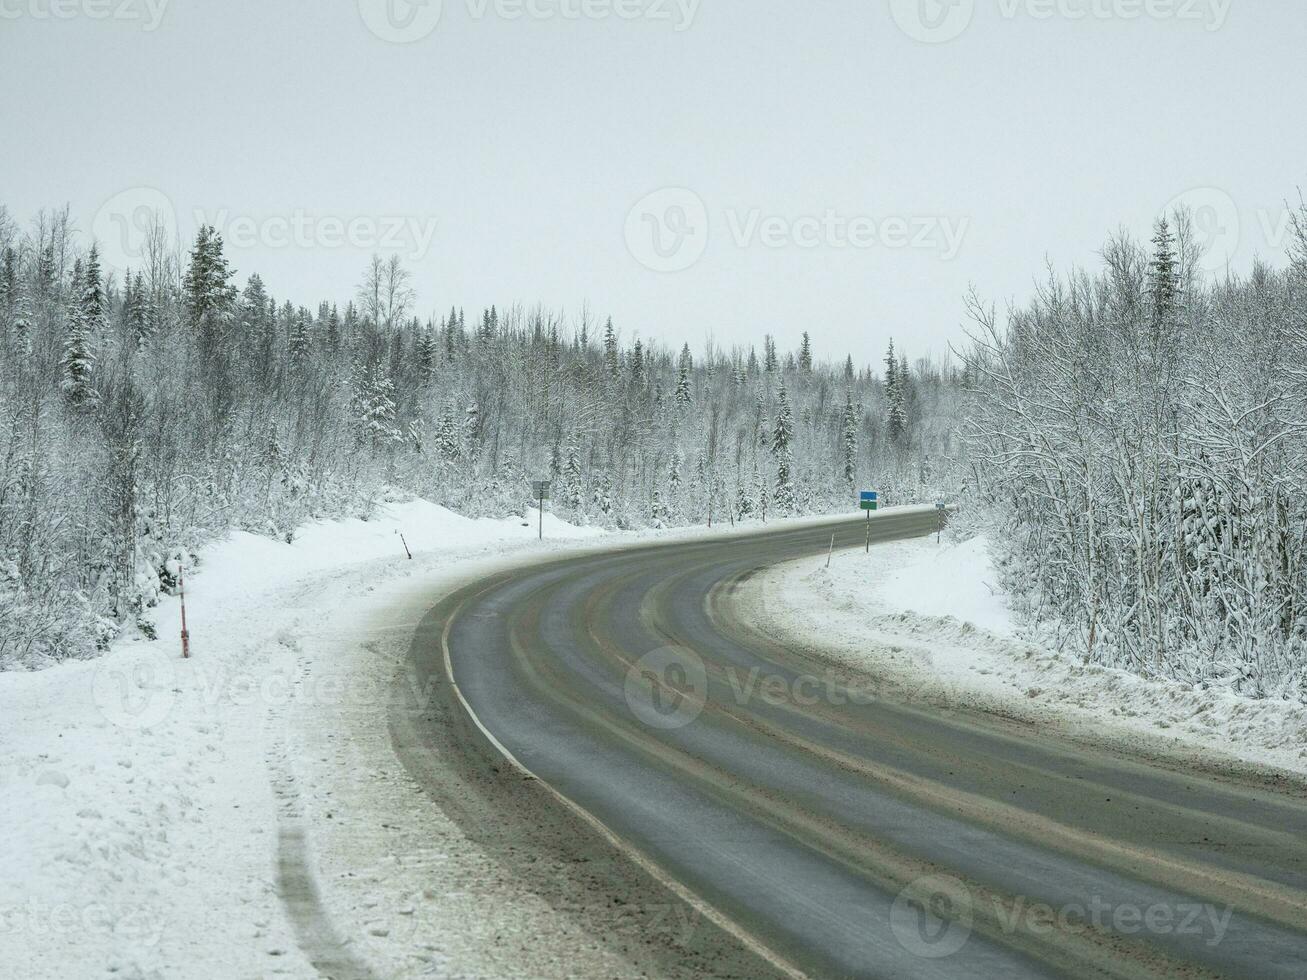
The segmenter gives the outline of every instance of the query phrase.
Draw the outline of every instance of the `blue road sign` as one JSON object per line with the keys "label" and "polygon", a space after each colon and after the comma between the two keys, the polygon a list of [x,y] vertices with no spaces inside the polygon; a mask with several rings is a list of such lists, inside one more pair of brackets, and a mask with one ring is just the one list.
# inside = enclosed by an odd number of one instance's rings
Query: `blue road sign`
{"label": "blue road sign", "polygon": [[860,498],[862,502],[878,502],[878,493],[873,491],[865,491],[860,493]]}

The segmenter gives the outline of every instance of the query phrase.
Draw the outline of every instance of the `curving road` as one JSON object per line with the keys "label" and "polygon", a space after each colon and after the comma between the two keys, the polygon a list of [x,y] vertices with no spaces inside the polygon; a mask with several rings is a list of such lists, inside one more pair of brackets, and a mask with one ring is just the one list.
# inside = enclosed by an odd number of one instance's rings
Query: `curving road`
{"label": "curving road", "polygon": [[[740,582],[766,565],[838,547],[863,546],[865,523],[842,523],[576,557],[520,570],[472,585],[443,604],[442,652],[464,705],[496,746],[620,840],[668,882],[689,893],[742,942],[788,971],[816,976],[900,977],[1171,976],[1307,977],[1307,803],[1301,787],[1250,774],[1188,771],[1059,739],[1007,719],[941,707],[871,679],[840,674],[812,652],[780,648],[742,622],[731,600]],[[872,521],[873,542],[933,532],[934,513],[889,511]]]}

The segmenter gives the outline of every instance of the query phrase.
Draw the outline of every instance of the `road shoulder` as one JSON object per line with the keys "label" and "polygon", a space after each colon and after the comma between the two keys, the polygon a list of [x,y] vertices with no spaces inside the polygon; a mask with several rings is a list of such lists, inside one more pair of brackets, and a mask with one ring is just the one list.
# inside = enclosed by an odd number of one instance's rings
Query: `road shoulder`
{"label": "road shoulder", "polygon": [[730,599],[739,618],[788,648],[876,679],[909,700],[948,710],[979,712],[983,715],[1179,768],[1200,767],[1214,776],[1307,785],[1307,707],[1281,702],[1261,702],[1174,682],[1148,680],[1124,671],[1086,665],[1027,636],[1007,610],[987,558],[973,542],[937,544],[933,537],[875,545],[869,556],[858,549],[835,553],[828,569],[825,555],[766,568],[741,583]]}

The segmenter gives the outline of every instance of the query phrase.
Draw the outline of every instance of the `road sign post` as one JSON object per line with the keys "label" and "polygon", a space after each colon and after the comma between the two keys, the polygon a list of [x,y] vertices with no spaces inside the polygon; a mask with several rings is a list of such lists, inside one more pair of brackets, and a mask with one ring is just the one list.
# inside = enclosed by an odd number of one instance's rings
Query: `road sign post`
{"label": "road sign post", "polygon": [[544,503],[549,495],[552,481],[544,480],[539,481],[533,481],[533,492],[538,501],[539,511],[539,530],[538,534],[539,540],[543,540],[543,515]]}
{"label": "road sign post", "polygon": [[946,504],[940,501],[936,506],[938,518],[937,531],[937,545],[941,542],[942,530],[946,519]]}
{"label": "road sign post", "polygon": [[867,513],[867,526],[865,550],[869,555],[871,532],[871,512],[878,510],[879,500],[879,496],[878,492],[872,491],[864,491],[860,493],[860,508]]}

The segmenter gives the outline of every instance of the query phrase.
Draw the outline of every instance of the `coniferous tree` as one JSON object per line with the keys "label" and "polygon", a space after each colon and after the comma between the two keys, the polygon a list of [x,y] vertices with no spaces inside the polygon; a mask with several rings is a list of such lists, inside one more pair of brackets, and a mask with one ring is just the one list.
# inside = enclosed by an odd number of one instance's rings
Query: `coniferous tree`
{"label": "coniferous tree", "polygon": [[85,314],[84,297],[79,295],[86,287],[83,267],[80,258],[75,263],[72,284],[72,293],[79,298],[70,304],[65,314],[66,329],[62,359],[63,375],[63,389],[70,403],[76,408],[85,408],[95,404],[96,398],[93,377],[95,358]]}
{"label": "coniferous tree", "polygon": [[18,288],[13,317],[13,324],[15,348],[21,354],[30,355],[32,351],[32,338],[35,324],[31,298],[27,290],[21,286]]}
{"label": "coniferous tree", "polygon": [[144,275],[138,270],[133,278],[126,313],[131,340],[138,352],[147,349],[154,330],[154,318],[151,313]]}
{"label": "coniferous tree", "polygon": [[434,332],[429,325],[419,332],[416,347],[417,364],[419,379],[422,384],[430,383],[435,374],[438,347]]}
{"label": "coniferous tree", "polygon": [[458,461],[462,456],[462,441],[453,403],[447,401],[438,423],[436,439],[436,447],[438,455],[445,461],[451,463]]}
{"label": "coniferous tree", "polygon": [[693,362],[688,343],[683,346],[680,359],[675,397],[678,406],[685,408],[690,404],[692,397],[691,382],[690,378]]}
{"label": "coniferous tree", "polygon": [[326,336],[328,350],[333,354],[339,351],[341,346],[341,323],[337,305],[332,303],[327,317]]}
{"label": "coniferous tree", "polygon": [[639,385],[644,381],[645,374],[644,359],[644,350],[643,343],[637,338],[634,345],[631,356],[631,379],[634,384]]}
{"label": "coniferous tree", "polygon": [[1154,250],[1150,266],[1150,282],[1149,287],[1154,327],[1169,322],[1176,312],[1179,301],[1180,289],[1174,238],[1167,220],[1165,216],[1157,221],[1152,242]]}
{"label": "coniferous tree", "polygon": [[108,325],[106,296],[104,292],[98,247],[92,244],[83,273],[83,279],[80,300],[80,311],[85,329],[96,344],[100,345],[104,343]]}
{"label": "coniferous tree", "polygon": [[618,345],[616,335],[611,317],[606,320],[603,339],[605,365],[611,378],[616,379],[619,374],[619,366]]}
{"label": "coniferous tree", "polygon": [[581,457],[581,452],[578,438],[573,437],[568,446],[563,471],[565,499],[568,507],[575,512],[582,506],[583,495]]}
{"label": "coniferous tree", "polygon": [[886,355],[885,394],[887,404],[886,429],[890,443],[896,447],[901,447],[905,435],[907,422],[906,409],[905,372],[896,357],[892,338]]}
{"label": "coniferous tree", "polygon": [[295,371],[302,371],[307,361],[311,345],[310,336],[310,319],[308,311],[302,307],[288,316],[288,346],[287,351],[290,364]]}
{"label": "coniferous tree", "polygon": [[797,502],[793,481],[793,451],[794,425],[786,385],[782,379],[778,393],[778,406],[775,426],[773,430],[771,448],[776,459],[777,473],[775,501],[778,511],[783,515],[789,515],[795,512]]}
{"label": "coniferous tree", "polygon": [[230,282],[236,271],[229,269],[224,253],[222,236],[211,226],[201,226],[190,254],[190,262],[183,284],[189,321],[199,338],[201,352],[211,356],[217,353],[225,334],[236,298],[236,289]]}
{"label": "coniferous tree", "polygon": [[0,258],[0,319],[7,323],[12,319],[17,302],[19,285],[18,280],[18,256],[16,250],[11,247],[5,247]]}
{"label": "coniferous tree", "polygon": [[852,398],[852,390],[846,390],[846,400],[843,417],[842,445],[843,453],[843,473],[844,479],[850,490],[854,489],[857,475],[857,450],[858,422],[857,413]]}

